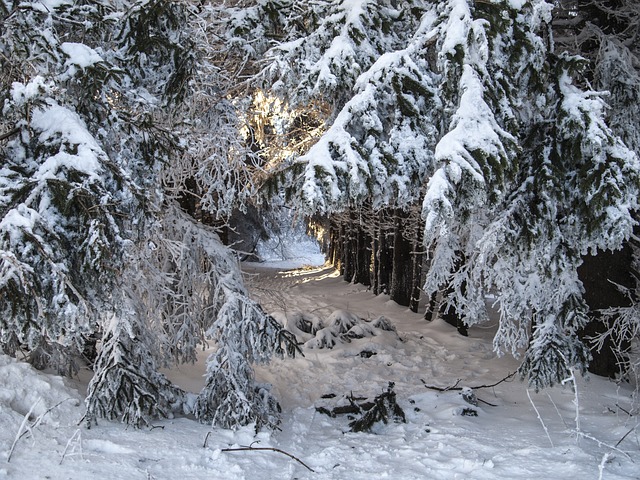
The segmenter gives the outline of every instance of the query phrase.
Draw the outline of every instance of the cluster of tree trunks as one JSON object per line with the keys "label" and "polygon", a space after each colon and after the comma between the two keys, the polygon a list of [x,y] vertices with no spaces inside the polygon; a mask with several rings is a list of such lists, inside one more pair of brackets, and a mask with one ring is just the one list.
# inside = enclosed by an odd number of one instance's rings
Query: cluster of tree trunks
{"label": "cluster of tree trunks", "polygon": [[417,312],[419,307],[421,286],[423,281],[424,255],[421,239],[422,235],[422,226],[418,212],[395,209],[373,210],[364,208],[332,216],[321,223],[324,233],[321,244],[328,259],[339,271],[346,281],[370,287],[374,294],[388,294],[392,300]]}
{"label": "cluster of tree trunks", "polygon": [[[424,227],[418,208],[406,210],[397,208],[374,211],[366,206],[358,210],[336,215],[322,219],[315,218],[312,223],[317,226],[321,224],[324,233],[321,237],[321,246],[331,264],[338,268],[345,281],[370,287],[373,295],[386,294],[395,302],[417,313],[421,307],[421,296],[425,270],[428,266],[428,256],[422,241]],[[424,313],[427,320],[435,319],[435,314],[457,328],[459,333],[466,336],[467,330],[464,320],[453,307],[449,307],[442,300],[449,293],[443,286],[443,291],[427,299]]]}
{"label": "cluster of tree trunks", "polygon": [[[363,208],[321,219],[316,218],[313,224],[322,226],[324,234],[321,239],[321,245],[329,261],[336,267],[347,282],[368,286],[374,295],[386,294],[395,302],[418,313],[421,303],[421,290],[425,270],[428,266],[428,258],[421,240],[423,227],[418,210],[387,209],[375,211]],[[611,307],[628,306],[630,302],[628,295],[622,292],[620,287],[633,288],[632,249],[627,245],[617,252],[600,252],[596,255],[587,255],[579,271],[585,290],[584,298],[590,309],[590,322],[581,333],[581,338],[588,343],[593,337],[609,328],[612,320],[604,321],[599,311]],[[456,328],[461,335],[468,335],[464,318],[452,307],[441,300],[449,293],[444,285],[443,291],[424,301],[424,319],[431,320],[437,316]],[[595,374],[605,376],[614,376],[620,373],[620,363],[611,341],[607,341],[601,349],[592,348],[592,360],[588,370]]]}

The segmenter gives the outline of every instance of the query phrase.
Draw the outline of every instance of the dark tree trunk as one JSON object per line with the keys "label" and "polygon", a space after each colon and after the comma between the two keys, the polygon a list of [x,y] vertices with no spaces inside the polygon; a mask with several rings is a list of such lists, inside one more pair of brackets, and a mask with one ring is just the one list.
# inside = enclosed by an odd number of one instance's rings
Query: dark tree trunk
{"label": "dark tree trunk", "polygon": [[425,320],[430,321],[428,322],[432,321],[437,308],[437,292],[434,292],[430,297],[428,302],[427,303],[425,312],[424,316]]}
{"label": "dark tree trunk", "polygon": [[418,312],[423,278],[423,264],[424,256],[422,253],[423,248],[422,244],[423,230],[420,226],[416,229],[416,233],[414,237],[412,253],[412,279],[411,298],[409,306],[410,310],[416,313]]}
{"label": "dark tree trunk", "polygon": [[336,257],[335,257],[337,249],[337,241],[335,229],[333,225],[329,229],[329,240],[326,253],[325,254],[327,259],[331,265],[336,266]]}
{"label": "dark tree trunk", "polygon": [[[584,262],[578,269],[579,277],[585,288],[584,298],[590,310],[589,315],[591,320],[580,333],[580,337],[588,343],[589,338],[608,330],[610,325],[602,319],[597,310],[612,307],[622,307],[630,305],[630,299],[615,285],[619,285],[629,288],[633,287],[633,278],[631,273],[632,255],[632,248],[626,244],[623,249],[614,252],[606,251],[599,251],[596,256],[588,255],[583,258]],[[619,341],[618,338],[605,341],[600,352],[591,347],[592,359],[588,368],[590,372],[600,376],[614,377],[620,373],[621,368],[614,347],[614,340]],[[615,318],[608,321],[613,322]]]}
{"label": "dark tree trunk", "polygon": [[340,258],[341,260],[342,241],[340,232],[341,232],[340,226],[335,224],[332,222],[330,233],[329,262],[336,268],[340,269],[341,265]]}
{"label": "dark tree trunk", "polygon": [[177,199],[179,204],[183,210],[194,218],[198,218],[199,208],[198,209],[199,190],[195,178],[189,177],[184,182],[184,187],[180,192]]}
{"label": "dark tree trunk", "polygon": [[412,284],[411,253],[412,242],[408,241],[403,235],[404,223],[407,214],[397,209],[394,220],[393,245],[393,264],[390,294],[390,299],[403,306],[409,306],[411,298]]}
{"label": "dark tree trunk", "polygon": [[[456,327],[459,334],[464,336],[468,336],[468,329],[462,317],[455,308],[454,306],[447,306],[446,302],[442,302],[440,312],[440,316],[444,321],[453,326]],[[445,298],[448,292],[448,290],[445,294]]]}
{"label": "dark tree trunk", "polygon": [[338,249],[336,253],[337,263],[336,267],[339,269],[340,275],[344,275],[344,266],[346,235],[346,227],[344,223],[340,223],[339,228],[337,241]]}
{"label": "dark tree trunk", "polygon": [[379,269],[380,271],[379,252],[380,245],[379,236],[379,226],[376,221],[376,224],[373,235],[371,241],[371,246],[372,254],[371,258],[372,264],[372,274],[371,278],[372,284],[372,291],[374,295],[378,295],[380,293],[379,286]]}
{"label": "dark tree trunk", "polygon": [[346,224],[343,246],[343,260],[344,270],[342,273],[344,280],[351,283],[355,278],[357,249],[357,228],[354,224],[353,220],[350,218],[347,225]]}
{"label": "dark tree trunk", "polygon": [[386,230],[385,225],[386,215],[389,211],[382,211],[380,214],[380,225],[378,235],[378,249],[377,253],[378,273],[378,294],[388,294],[390,291],[390,285],[393,267],[393,251],[391,247],[391,234]]}
{"label": "dark tree trunk", "polygon": [[226,223],[221,225],[217,228],[217,232],[221,242],[225,245],[228,246],[230,245],[229,234],[229,228],[227,224]]}
{"label": "dark tree trunk", "polygon": [[356,260],[356,268],[355,272],[354,283],[358,283],[367,286],[371,286],[371,240],[369,236],[361,226],[357,227]]}

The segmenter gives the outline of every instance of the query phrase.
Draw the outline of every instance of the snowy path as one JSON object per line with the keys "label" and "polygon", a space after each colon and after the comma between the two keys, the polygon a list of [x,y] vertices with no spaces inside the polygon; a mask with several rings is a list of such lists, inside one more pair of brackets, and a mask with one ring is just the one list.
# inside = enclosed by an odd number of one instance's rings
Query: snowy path
{"label": "snowy path", "polygon": [[[305,358],[292,361],[276,361],[257,372],[260,379],[272,383],[285,411],[283,432],[272,436],[273,444],[285,450],[303,453],[319,474],[309,478],[354,479],[385,478],[485,479],[542,478],[599,478],[599,463],[609,450],[586,438],[576,444],[574,395],[569,388],[557,388],[537,394],[529,393],[548,431],[547,435],[528,397],[525,384],[517,380],[502,383],[494,388],[477,390],[478,398],[497,406],[480,403],[477,417],[461,416],[460,411],[468,406],[457,391],[439,392],[425,388],[423,382],[444,387],[460,381],[460,387],[493,384],[516,370],[518,363],[512,358],[496,358],[491,343],[493,328],[471,328],[469,338],[458,337],[454,328],[438,320],[432,323],[381,296],[376,299],[365,287],[347,284],[329,269],[298,271],[281,274],[258,268],[249,283],[264,305],[280,319],[297,311],[310,312],[324,319],[337,309],[348,310],[370,320],[382,314],[396,325],[401,341],[390,335],[362,339],[327,350],[305,350]],[[347,419],[339,417],[334,419],[315,411],[314,405],[323,404],[322,396],[327,394],[365,396],[371,397],[382,392],[389,382],[394,382],[399,402],[406,412],[408,423],[383,426],[377,434],[348,434]],[[579,399],[582,432],[614,446],[637,423],[615,406],[630,407],[630,390],[617,390],[608,380],[593,377],[587,386],[580,378],[577,386],[582,394]],[[620,452],[614,452],[604,467],[603,478],[640,478],[637,467]],[[619,446],[638,462],[640,445],[635,432]],[[377,352],[368,359],[359,355],[363,350]]]}
{"label": "snowy path", "polygon": [[[516,369],[518,363],[510,358],[496,358],[491,346],[492,328],[471,328],[469,339],[458,336],[453,328],[437,320],[431,323],[382,297],[375,297],[361,286],[347,284],[330,270],[321,268],[281,273],[247,264],[247,282],[254,295],[280,320],[299,312],[325,319],[336,309],[347,310],[369,320],[384,314],[395,326],[399,335],[388,332],[322,350],[305,348],[305,357],[276,361],[256,369],[257,379],[271,384],[284,409],[280,431],[255,434],[250,427],[234,432],[215,429],[202,447],[210,428],[186,418],[157,422],[158,428],[138,431],[105,422],[89,430],[77,425],[82,415],[81,396],[54,377],[46,376],[0,355],[0,478],[63,480],[68,479],[269,479],[368,480],[381,478],[408,479],[640,479],[640,447],[636,419],[623,412],[632,410],[630,387],[617,387],[606,379],[594,377],[588,382],[578,379],[581,432],[613,446],[623,438],[616,451],[585,437],[576,443],[574,397],[570,389],[557,388],[531,396],[542,423],[528,398],[525,386],[518,379],[477,391],[478,398],[495,406],[479,403],[476,417],[459,415],[467,406],[458,391],[439,392],[425,388],[423,382],[444,387],[460,381],[459,387],[494,383]],[[371,397],[381,393],[393,381],[398,402],[406,413],[407,423],[379,425],[373,433],[350,433],[346,417],[332,418],[316,411],[316,406],[331,406],[347,395]],[[44,416],[43,424],[35,429],[33,437],[20,439],[8,464],[7,457],[25,414],[38,397],[43,400],[34,415],[65,399],[63,404]],[[203,362],[171,371],[171,378],[196,392],[202,384]],[[222,449],[250,445],[282,449],[299,458],[316,472],[283,455],[272,451],[226,452]],[[335,399],[321,399],[326,394],[336,394]],[[360,355],[364,350],[374,354],[367,358]]]}

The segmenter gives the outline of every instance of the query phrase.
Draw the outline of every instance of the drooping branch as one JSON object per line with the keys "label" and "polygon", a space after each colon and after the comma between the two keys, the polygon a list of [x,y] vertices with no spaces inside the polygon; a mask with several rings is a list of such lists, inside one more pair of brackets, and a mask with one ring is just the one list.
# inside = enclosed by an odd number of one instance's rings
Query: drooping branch
{"label": "drooping branch", "polygon": [[244,446],[236,448],[229,448],[221,449],[222,452],[252,451],[273,451],[285,455],[298,462],[310,471],[315,473],[315,471],[307,465],[301,460],[293,455],[287,452],[277,448],[271,447],[255,447],[251,446]]}

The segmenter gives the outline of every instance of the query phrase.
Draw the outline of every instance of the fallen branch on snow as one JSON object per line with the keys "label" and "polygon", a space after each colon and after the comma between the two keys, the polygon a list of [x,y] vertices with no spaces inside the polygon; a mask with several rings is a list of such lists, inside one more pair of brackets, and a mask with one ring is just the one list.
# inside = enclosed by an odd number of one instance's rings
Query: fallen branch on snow
{"label": "fallen branch on snow", "polygon": [[[421,380],[427,389],[431,389],[442,392],[450,391],[455,390],[462,390],[466,387],[460,387],[456,386],[462,381],[459,378],[454,385],[446,387],[440,387],[429,385],[422,379]],[[514,376],[517,372],[513,372],[508,375],[504,378],[497,382],[493,384],[483,385],[468,387],[474,390],[494,387],[508,380]]]}
{"label": "fallen branch on snow", "polygon": [[615,447],[618,447],[623,440],[631,433],[637,428],[635,427],[634,427],[628,431],[616,444]]}
{"label": "fallen branch on snow", "polygon": [[[466,388],[470,388],[472,390],[487,388],[491,388],[496,386],[511,379],[517,372],[513,372],[508,375],[499,381],[495,383],[486,385],[481,385],[469,387],[460,387],[458,386],[462,379],[458,379],[455,384],[445,387],[440,387],[427,384],[424,379],[420,379],[426,388],[434,390],[441,392],[454,391],[461,391]],[[477,398],[478,401],[490,406],[496,407],[497,405],[490,403],[479,398]]]}
{"label": "fallen branch on snow", "polygon": [[250,451],[273,451],[285,455],[298,462],[310,471],[315,473],[315,471],[298,458],[291,454],[287,452],[277,448],[271,447],[253,447],[252,445],[248,446],[244,446],[236,448],[229,448],[221,449],[222,452],[227,452]]}

